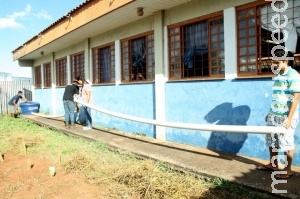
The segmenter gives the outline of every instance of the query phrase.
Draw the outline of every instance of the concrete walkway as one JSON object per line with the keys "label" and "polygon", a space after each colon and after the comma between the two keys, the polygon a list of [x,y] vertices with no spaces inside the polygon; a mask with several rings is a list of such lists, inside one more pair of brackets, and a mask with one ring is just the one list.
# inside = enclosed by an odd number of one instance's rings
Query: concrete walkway
{"label": "concrete walkway", "polygon": [[163,162],[177,169],[191,172],[201,176],[209,178],[214,177],[218,177],[266,192],[271,193],[276,198],[300,198],[300,167],[293,167],[295,174],[284,183],[274,184],[273,187],[278,191],[286,191],[286,193],[275,193],[271,184],[276,182],[271,178],[272,171],[262,171],[256,170],[257,166],[268,162],[264,160],[219,153],[209,150],[166,141],[161,141],[141,136],[115,131],[105,131],[97,128],[87,131],[82,131],[82,126],[77,124],[75,128],[71,129],[67,129],[64,127],[63,118],[48,119],[34,115],[22,115],[37,124],[59,130],[67,134],[76,135],[106,143],[109,147],[129,152],[140,157],[149,158]]}

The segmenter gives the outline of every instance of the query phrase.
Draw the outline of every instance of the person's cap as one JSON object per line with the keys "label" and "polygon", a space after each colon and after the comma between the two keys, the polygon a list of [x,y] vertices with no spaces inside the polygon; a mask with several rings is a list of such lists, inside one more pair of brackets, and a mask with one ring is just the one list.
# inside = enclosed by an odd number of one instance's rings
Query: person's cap
{"label": "person's cap", "polygon": [[85,82],[91,85],[92,85],[92,83],[89,79],[85,79]]}

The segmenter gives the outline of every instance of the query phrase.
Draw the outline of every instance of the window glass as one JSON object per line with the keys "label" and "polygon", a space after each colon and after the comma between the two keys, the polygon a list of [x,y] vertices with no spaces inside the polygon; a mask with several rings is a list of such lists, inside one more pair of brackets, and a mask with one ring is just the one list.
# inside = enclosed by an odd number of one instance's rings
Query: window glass
{"label": "window glass", "polygon": [[35,76],[35,87],[37,88],[41,88],[42,87],[41,72],[41,66],[36,66],[34,70]]}
{"label": "window glass", "polygon": [[67,84],[67,58],[61,58],[63,59],[56,60],[56,86],[66,86]]}
{"label": "window glass", "polygon": [[[294,61],[289,62],[291,66],[300,71],[299,57],[300,55],[300,42],[299,38],[300,32],[300,0],[287,0],[287,9],[279,13],[276,13],[271,6],[271,2],[260,2],[250,5],[246,8],[241,9],[237,7],[237,21],[238,43],[238,67],[239,75],[273,75],[271,68],[271,64],[272,56],[271,52],[273,47],[278,45],[283,46],[289,51],[294,54]],[[286,41],[281,43],[276,42],[272,37],[272,32],[277,30],[272,24],[272,18],[275,14],[280,14],[282,19],[284,20],[283,14],[288,18],[288,23],[278,31],[280,32],[274,34],[275,38],[283,38],[286,30]],[[279,9],[285,7],[285,1],[276,1],[275,6]],[[249,57],[245,59],[244,54]]]}
{"label": "window glass", "polygon": [[115,48],[114,44],[111,44],[106,46],[97,48],[93,50],[93,83],[113,83],[115,80]]}
{"label": "window glass", "polygon": [[44,67],[44,71],[43,69],[44,73],[44,87],[51,87],[51,64],[49,63],[43,65]]}
{"label": "window glass", "polygon": [[77,79],[75,78],[78,76],[85,77],[85,73],[84,68],[85,68],[84,61],[84,53],[82,52],[83,53],[79,53],[71,56],[71,80]]}
{"label": "window glass", "polygon": [[[154,43],[154,33],[148,33],[143,36],[140,36],[136,38],[125,40],[123,40],[121,45],[122,49],[122,82],[126,82],[145,81],[154,79],[155,70]],[[174,48],[179,44],[174,44],[173,47]],[[171,38],[175,41],[177,39],[174,37]],[[176,33],[175,29],[172,33]]]}
{"label": "window glass", "polygon": [[172,79],[199,78],[217,76],[224,77],[224,36],[223,17],[219,17],[206,20],[198,21],[169,29],[169,78]]}

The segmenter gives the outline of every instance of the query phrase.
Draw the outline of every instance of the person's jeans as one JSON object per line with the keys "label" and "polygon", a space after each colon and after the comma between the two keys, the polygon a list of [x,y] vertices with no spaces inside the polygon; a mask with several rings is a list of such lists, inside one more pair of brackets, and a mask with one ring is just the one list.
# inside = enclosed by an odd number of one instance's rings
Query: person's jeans
{"label": "person's jeans", "polygon": [[69,124],[74,125],[74,117],[75,117],[74,113],[76,106],[74,101],[66,100],[63,101],[65,113],[65,120],[67,126]]}
{"label": "person's jeans", "polygon": [[91,112],[91,108],[84,106],[83,106],[86,117],[86,127],[92,127],[92,123]]}

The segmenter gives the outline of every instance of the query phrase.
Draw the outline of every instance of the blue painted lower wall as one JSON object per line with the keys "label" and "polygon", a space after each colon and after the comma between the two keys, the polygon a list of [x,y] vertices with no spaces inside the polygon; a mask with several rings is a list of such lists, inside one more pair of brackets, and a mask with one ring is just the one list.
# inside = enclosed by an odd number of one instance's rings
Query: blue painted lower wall
{"label": "blue painted lower wall", "polygon": [[[166,83],[166,120],[171,121],[188,123],[205,124],[230,125],[238,125],[265,126],[265,117],[270,109],[272,89],[273,82],[271,78],[266,79],[251,79],[235,80],[188,82]],[[265,144],[265,135],[253,134],[249,134],[210,132],[195,131],[169,128],[166,133],[167,140],[211,149],[217,151],[221,151],[241,155],[265,159],[269,159],[269,151]],[[300,165],[300,140],[299,135],[300,129],[298,125],[296,132],[296,142],[295,155],[293,164]]]}
{"label": "blue painted lower wall", "polygon": [[[94,101],[94,105],[111,111],[128,115],[144,118],[151,119],[155,118],[154,93],[154,84],[136,84],[138,85],[100,86],[93,86],[92,90]],[[127,132],[130,132],[139,134],[143,134],[150,137],[155,137],[155,127],[152,125],[129,121],[98,112],[92,110],[93,125],[116,129]],[[49,89],[35,89],[35,101],[40,102],[40,112],[52,114],[56,113],[56,115],[64,114],[62,99],[64,88],[57,88],[55,91],[55,96],[54,98],[56,106],[55,111],[52,106],[51,94]],[[85,117],[81,116],[84,110],[80,109],[80,115],[75,114],[75,118],[81,122],[84,122]]]}
{"label": "blue painted lower wall", "polygon": [[53,114],[54,112],[52,105],[52,93],[51,89],[36,89],[35,91],[35,95],[34,100],[40,104],[40,108],[39,111],[42,112],[49,114]]}
{"label": "blue painted lower wall", "polygon": [[[273,83],[271,78],[264,79],[217,80],[207,81],[169,82],[165,84],[165,105],[166,121],[201,124],[266,126],[264,119],[270,109],[272,86]],[[265,145],[265,136],[260,134],[207,132],[170,128],[166,128],[166,139],[169,141],[177,142],[218,151],[228,152],[234,154],[265,159],[269,159],[269,154],[268,149]],[[154,83],[148,84],[117,85],[105,86],[93,86],[92,89],[95,105],[102,108],[115,112],[150,119],[155,119],[155,98],[160,96],[155,96]],[[127,132],[134,133],[143,134],[149,137],[155,137],[155,126],[129,121],[98,112],[92,110],[93,125],[116,129]],[[40,102],[41,106],[40,110],[44,112],[53,113],[51,104],[50,89],[39,89],[35,91],[36,101]],[[295,143],[296,145],[293,165],[300,165],[300,124],[296,130]],[[65,88],[58,88],[55,90],[56,114],[63,114],[62,96]]]}

